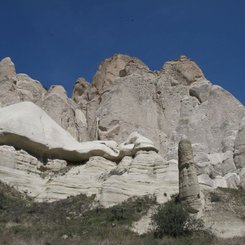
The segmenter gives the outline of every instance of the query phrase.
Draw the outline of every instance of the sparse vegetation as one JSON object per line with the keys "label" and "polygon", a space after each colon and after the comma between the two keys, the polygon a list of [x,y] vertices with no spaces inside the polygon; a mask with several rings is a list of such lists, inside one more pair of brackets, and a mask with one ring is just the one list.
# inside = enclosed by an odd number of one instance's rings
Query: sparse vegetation
{"label": "sparse vegetation", "polygon": [[155,224],[157,228],[156,230],[156,234],[161,237],[164,235],[169,235],[175,237],[183,235],[191,234],[195,231],[199,230],[204,227],[202,221],[194,218],[190,215],[187,208],[183,206],[180,202],[177,202],[173,200],[171,200],[166,203],[162,205],[160,205],[157,211],[153,216],[153,221]]}
{"label": "sparse vegetation", "polygon": [[229,209],[239,218],[243,220],[245,220],[245,191],[242,189],[237,189],[223,188],[219,188],[219,195],[222,196],[222,200],[224,208]]}
{"label": "sparse vegetation", "polygon": [[210,201],[213,202],[220,202],[221,201],[221,197],[219,196],[220,195],[214,192],[211,192],[210,195]]}
{"label": "sparse vegetation", "polygon": [[213,244],[217,245],[230,244],[245,244],[245,238],[235,238],[231,240],[218,239],[208,233],[200,231],[174,238],[166,235],[162,239],[154,237],[153,232],[140,236],[128,229],[133,221],[139,220],[143,215],[147,213],[148,209],[156,204],[154,198],[147,197],[137,198],[132,198],[128,201],[110,208],[103,208],[99,206],[94,207],[94,196],[88,197],[81,195],[52,203],[37,203],[4,184],[0,183],[0,244],[7,245],[84,245],[158,245],[166,244],[173,245],[191,244],[200,245]]}

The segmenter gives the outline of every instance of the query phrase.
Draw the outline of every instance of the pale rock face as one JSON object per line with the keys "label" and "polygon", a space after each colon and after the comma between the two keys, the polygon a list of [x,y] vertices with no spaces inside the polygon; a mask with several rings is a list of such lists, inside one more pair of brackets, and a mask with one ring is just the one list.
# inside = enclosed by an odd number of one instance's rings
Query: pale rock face
{"label": "pale rock face", "polygon": [[42,157],[64,159],[68,161],[75,162],[79,161],[81,162],[88,159],[91,155],[102,155],[109,158],[117,159],[119,155],[119,151],[116,149],[112,149],[106,145],[106,142],[88,142],[80,143],[74,139],[71,135],[50,118],[41,108],[30,102],[24,102],[5,107],[0,110],[0,143],[3,144],[10,145],[27,150],[33,154]]}
{"label": "pale rock face", "polygon": [[126,155],[133,156],[139,151],[144,150],[152,150],[157,151],[152,142],[146,138],[135,132],[130,135],[126,142],[122,143],[119,147],[115,141],[91,141],[79,143],[73,137],[46,114],[41,108],[30,102],[23,102],[0,109],[0,144],[5,145],[9,145],[26,150],[36,156],[48,159],[63,159],[69,162],[81,163],[88,160],[91,156],[101,156],[110,160],[119,161]]}
{"label": "pale rock face", "polygon": [[179,143],[178,153],[178,157],[179,161],[178,160],[179,176],[179,197],[181,201],[181,202],[185,203],[189,206],[197,210],[199,210],[201,206],[200,195],[200,189],[197,177],[196,171],[196,167],[194,161],[193,152],[191,142],[187,139],[182,139]]}
{"label": "pale rock face", "polygon": [[103,206],[111,206],[126,200],[130,197],[135,196],[154,195],[157,199],[158,202],[162,203],[170,199],[171,195],[178,193],[178,170],[177,163],[169,163],[163,160],[162,157],[153,151],[148,152],[144,151],[139,151],[134,158],[127,157],[123,158],[116,168],[111,171],[105,181],[103,182],[101,194],[99,198],[100,202]]}
{"label": "pale rock face", "polygon": [[245,117],[244,117],[241,122],[240,126],[235,142],[234,150],[235,150],[234,156],[234,160],[237,168],[244,168],[245,166]]}
{"label": "pale rock face", "polygon": [[16,87],[18,91],[18,96],[19,94],[20,101],[31,101],[35,103],[40,100],[41,100],[44,93],[46,93],[46,91],[43,87],[40,82],[29,77],[28,75],[24,74],[17,74],[16,76],[17,80]]}
{"label": "pale rock face", "polygon": [[15,66],[14,64],[9,57],[7,57],[3,59],[0,62],[0,82],[3,81],[11,79],[16,75]]}
{"label": "pale rock face", "polygon": [[[129,135],[132,131],[137,131],[141,134],[154,141],[157,147],[159,143],[159,135],[157,115],[157,106],[154,102],[151,95],[155,93],[155,89],[154,84],[149,82],[143,77],[136,75],[131,75],[118,79],[114,86],[110,87],[110,92],[102,94],[100,97],[100,103],[98,107],[96,107],[93,117],[88,118],[89,132],[91,138],[94,139],[97,131],[99,135],[103,135],[103,139],[113,139],[120,142],[126,140]],[[89,103],[88,110],[93,111]],[[156,135],[158,137],[151,138]],[[146,108],[152,108],[149,110]]]}
{"label": "pale rock face", "polygon": [[197,82],[199,83],[193,83],[191,87],[190,88],[189,93],[191,96],[195,97],[200,101],[198,102],[202,103],[208,100],[209,94],[210,96],[210,91],[212,87],[212,84],[208,81],[204,79],[205,80],[199,81]]}
{"label": "pale rock face", "polygon": [[78,107],[72,100],[68,98],[66,92],[62,86],[52,86],[48,92],[43,88],[42,84],[38,81],[31,78],[25,74],[16,74],[14,65],[10,58],[4,58],[0,63],[0,107],[8,106],[9,105],[24,101],[30,101],[42,107],[58,124],[71,133],[73,137],[80,141],[84,141],[88,140],[87,128],[86,123],[84,126],[84,117],[81,123],[81,113],[85,112],[77,113],[75,117],[75,111]]}
{"label": "pale rock face", "polygon": [[87,140],[87,136],[86,134],[83,126],[79,120],[76,120],[75,111],[75,105],[72,104],[72,102],[67,96],[65,89],[61,86],[52,86],[49,90],[37,104],[53,119],[61,126],[65,129],[76,139],[80,141],[85,141]]}
{"label": "pale rock face", "polygon": [[0,63],[0,97],[1,107],[5,106],[23,101],[31,101],[35,103],[42,98],[42,95],[47,91],[43,87],[40,82],[34,80],[25,74],[16,74],[14,65],[10,58],[4,58]]}
{"label": "pale rock face", "polygon": [[72,98],[76,103],[85,104],[86,104],[89,98],[88,91],[89,87],[90,89],[90,84],[83,78],[79,78],[76,82],[73,89]]}
{"label": "pale rock face", "polygon": [[[178,190],[178,143],[184,135],[193,143],[194,160],[197,164],[198,178],[201,189],[211,189],[219,187],[231,187],[244,186],[244,126],[245,109],[233,96],[219,86],[214,85],[205,78],[200,68],[193,61],[182,55],[178,60],[167,62],[160,72],[153,72],[142,62],[135,58],[124,55],[116,55],[101,64],[90,86],[84,79],[79,79],[74,87],[72,100],[68,98],[64,89],[60,86],[51,87],[47,93],[40,83],[22,74],[16,74],[13,63],[8,59],[0,62],[0,75],[5,79],[0,81],[0,108],[23,101],[31,101],[43,108],[54,121],[50,122],[50,118],[42,115],[45,120],[38,120],[21,112],[12,111],[8,121],[4,113],[0,118],[0,123],[9,126],[14,125],[16,129],[10,137],[5,135],[1,136],[2,144],[11,144],[27,150],[36,149],[34,153],[41,150],[45,153],[43,163],[47,159],[46,155],[69,161],[87,162],[90,157],[98,156],[108,159],[104,161],[115,161],[120,164],[115,167],[115,162],[111,162],[114,167],[109,169],[115,170],[119,175],[103,175],[105,179],[100,186],[101,196],[97,199],[109,206],[118,200],[123,200],[132,195],[145,193],[141,188],[156,195],[159,201],[168,200],[157,186],[162,185],[164,191]],[[152,162],[161,162],[163,179],[157,179],[162,174],[153,174],[155,183],[148,174],[142,175],[142,186],[135,179],[141,175],[133,176],[131,166],[136,166],[151,173],[153,167]],[[18,123],[14,123],[15,115],[24,115],[21,119],[25,129],[24,137],[19,137],[23,127]],[[143,136],[132,137],[131,132],[137,132]],[[81,144],[77,141],[102,140],[94,142],[85,142]],[[73,189],[75,193],[75,183],[67,193],[71,194]],[[37,123],[34,130],[30,122]],[[134,185],[138,186],[135,191],[130,190]],[[55,200],[55,194],[51,194],[50,199]],[[120,196],[120,191],[125,187],[125,191]],[[151,183],[152,187],[148,187],[145,183]],[[17,109],[21,111],[23,104]],[[123,143],[118,146],[116,142]],[[38,146],[32,142],[38,142]],[[22,120],[25,116],[27,120]],[[112,201],[108,201],[109,196]]]}
{"label": "pale rock face", "polygon": [[154,146],[153,142],[147,138],[141,135],[137,132],[134,132],[130,134],[127,140],[123,143],[119,145],[119,147],[121,150],[121,151],[125,152],[125,155],[135,155],[137,151],[141,150],[150,151],[154,151],[158,153],[158,149]]}
{"label": "pale rock face", "polygon": [[169,199],[171,195],[178,193],[178,174],[177,163],[167,163],[154,151],[149,152],[141,151],[137,153],[135,159],[126,155],[118,165],[114,162],[110,161],[98,156],[92,157],[83,165],[68,167],[65,161],[57,160],[48,160],[47,164],[43,167],[43,162],[32,156],[23,150],[17,151],[11,146],[0,146],[0,176],[2,181],[33,197],[37,201],[46,201],[50,202],[66,198],[71,195],[77,195],[82,193],[88,195],[96,194],[96,199],[98,203],[106,207],[117,204],[127,199],[132,196],[154,195],[160,203],[164,202]]}
{"label": "pale rock face", "polygon": [[204,79],[204,76],[201,70],[197,65],[197,64],[186,57],[187,56],[181,55],[178,61],[174,61],[166,62],[163,68],[162,72],[163,74],[167,74],[167,76],[171,77],[171,80],[176,81],[176,83],[172,83],[172,85],[177,85],[179,82],[185,85],[189,85],[200,79]]}
{"label": "pale rock face", "polygon": [[[115,75],[118,71],[113,75],[108,71],[110,81],[106,91],[88,101],[87,106],[87,114],[88,131],[90,139],[115,140],[118,142],[125,141],[132,131],[137,131],[141,134],[150,139],[159,150],[160,154],[168,161],[173,160],[177,160],[178,156],[177,144],[183,136],[188,137],[192,142],[194,149],[194,159],[198,166],[198,174],[207,174],[213,179],[217,176],[224,177],[227,173],[236,171],[238,167],[233,158],[234,144],[240,125],[241,120],[245,114],[245,109],[233,96],[219,86],[213,85],[205,78],[200,68],[192,61],[186,57],[182,56],[176,61],[167,62],[160,73],[153,73],[148,69],[135,69],[131,62],[127,63],[126,67],[132,67],[132,73],[123,72],[123,76],[119,77]],[[106,67],[122,67],[121,63],[121,56],[116,56],[104,62],[99,70],[107,73]],[[103,83],[105,75],[95,78],[96,83]],[[235,158],[238,163],[239,160],[240,152]]]}
{"label": "pale rock face", "polygon": [[[98,70],[93,79],[93,84],[92,84],[97,90],[101,92],[107,89],[110,89],[111,84],[118,78],[121,77],[128,75],[136,70],[143,69],[149,71],[149,69],[143,62],[136,58],[125,55],[123,55],[117,54],[119,55],[115,55],[111,58],[107,59],[103,62],[101,64]],[[133,65],[128,65],[130,63]],[[134,68],[132,67],[136,67],[136,69]]]}
{"label": "pale rock face", "polygon": [[16,88],[16,76],[15,67],[13,63],[9,57],[7,57],[0,61],[0,107],[4,107],[6,105],[19,102],[20,100],[17,93]]}
{"label": "pale rock face", "polygon": [[[54,121],[40,108],[30,102],[23,102],[0,109],[0,145],[0,157],[1,179],[9,184],[14,186],[34,197],[38,201],[53,201],[65,198],[70,195],[74,195],[82,193],[89,195],[96,194],[98,202],[105,206],[110,206],[118,203],[126,199],[131,196],[155,195],[159,202],[167,201],[171,195],[177,193],[178,178],[176,162],[167,162],[158,154],[158,150],[154,147],[153,142],[146,138],[135,132],[130,135],[127,141],[118,146],[116,142],[112,141],[96,141],[79,143],[66,131]],[[56,172],[67,168],[67,162],[60,160],[50,160],[50,158],[57,158],[66,160],[68,162],[76,162],[85,163],[84,165],[70,168],[65,174]],[[26,150],[37,157],[33,157],[23,150],[17,152],[12,146]],[[119,162],[118,167],[115,162]],[[19,180],[15,180],[17,175]],[[30,162],[30,166],[26,163]]]}
{"label": "pale rock face", "polygon": [[[138,104],[137,98],[131,98],[132,94],[128,94],[129,87],[122,85],[126,83],[131,83],[131,77],[138,77],[137,81],[141,80],[144,75],[146,81],[153,78],[157,75],[150,71],[148,67],[136,58],[123,55],[114,55],[113,57],[104,61],[100,66],[98,71],[93,78],[92,86],[87,91],[89,100],[87,103],[87,111],[88,131],[91,140],[98,139],[113,139],[117,141],[124,141],[132,131],[131,131],[128,134],[128,129],[125,128],[126,135],[123,137],[120,132],[121,132],[120,128],[121,126],[119,122],[121,118],[125,116],[124,121],[126,122],[130,122],[131,111],[133,104]],[[122,113],[120,117],[114,120],[113,117],[117,116],[121,110]],[[110,110],[113,110],[111,115],[108,119],[108,114],[110,114]],[[129,123],[124,123],[123,127],[127,127]],[[139,126],[134,131],[140,130]],[[112,114],[117,111],[115,116]],[[104,122],[104,118],[106,118],[106,122]]]}
{"label": "pale rock face", "polygon": [[227,183],[228,188],[237,189],[238,186],[240,186],[240,176],[238,174],[234,173],[229,173],[224,176],[224,177]]}
{"label": "pale rock face", "polygon": [[[160,203],[167,201],[172,194],[178,193],[178,142],[186,136],[192,143],[194,153],[187,162],[197,162],[197,178],[192,179],[194,184],[193,195],[199,194],[198,183],[201,189],[210,191],[218,187],[231,188],[245,187],[245,108],[230,93],[208,81],[196,63],[182,55],[178,60],[166,62],[161,71],[153,72],[139,59],[123,55],[115,55],[101,63],[91,85],[82,78],[78,79],[74,87],[71,100],[62,86],[52,86],[47,92],[40,83],[24,74],[16,74],[14,65],[8,57],[0,62],[0,179],[33,197],[38,201],[53,201],[82,193],[89,195],[96,194],[97,201],[104,206],[111,206],[133,196],[154,195]],[[192,167],[191,171],[185,170],[188,175],[195,173]],[[71,161],[84,165],[71,166]]]}
{"label": "pale rock face", "polygon": [[239,175],[240,177],[240,182],[241,180],[240,185],[245,191],[245,168],[242,168]]}
{"label": "pale rock face", "polygon": [[103,176],[108,174],[112,169],[116,167],[116,164],[101,157],[93,157],[84,165],[71,168],[67,168],[67,162],[60,160],[49,160],[44,167],[41,161],[22,150],[16,151],[13,147],[7,146],[0,146],[0,174],[1,180],[22,192],[26,193],[30,196],[34,197],[36,201],[55,201],[60,199],[64,199],[71,195],[77,195],[83,193],[88,195],[97,194],[100,192],[103,180]]}
{"label": "pale rock face", "polygon": [[95,194],[98,201],[100,196],[102,185],[106,177],[109,173],[111,171],[116,167],[116,163],[107,160],[101,157],[91,157],[88,162],[84,165],[76,166],[72,168],[63,175],[56,175],[48,179],[45,185],[46,190],[39,194],[37,198],[38,201],[54,201],[66,198],[71,195],[77,195],[82,193],[89,196]]}
{"label": "pale rock face", "polygon": [[2,107],[13,104],[20,102],[20,100],[17,89],[16,88],[16,79],[8,79],[10,80],[0,81],[0,107]]}
{"label": "pale rock face", "polygon": [[41,193],[45,191],[44,187],[47,180],[45,180],[44,176],[43,168],[52,170],[54,175],[54,173],[66,168],[67,162],[60,160],[48,160],[48,161],[45,167],[43,167],[42,159],[38,159],[30,155],[26,152],[22,150],[15,150],[15,148],[10,146],[0,146],[0,180],[12,186],[18,190],[36,198]]}

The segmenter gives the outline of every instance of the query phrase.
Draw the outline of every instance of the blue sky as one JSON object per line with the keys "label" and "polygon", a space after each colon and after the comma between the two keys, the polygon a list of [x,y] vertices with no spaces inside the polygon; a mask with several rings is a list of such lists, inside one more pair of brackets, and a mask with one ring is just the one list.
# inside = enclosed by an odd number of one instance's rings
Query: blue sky
{"label": "blue sky", "polygon": [[156,70],[160,69],[165,61],[178,58],[180,54],[184,54],[196,61],[203,71],[207,79],[227,89],[245,105],[245,81],[244,77],[245,63],[245,0],[240,0],[0,0],[0,59],[10,55],[16,66],[18,73],[26,73],[40,81],[47,87],[53,84],[62,84],[70,94],[75,81],[78,77],[83,76],[90,82],[101,61],[111,56],[116,52],[138,57],[152,69]]}

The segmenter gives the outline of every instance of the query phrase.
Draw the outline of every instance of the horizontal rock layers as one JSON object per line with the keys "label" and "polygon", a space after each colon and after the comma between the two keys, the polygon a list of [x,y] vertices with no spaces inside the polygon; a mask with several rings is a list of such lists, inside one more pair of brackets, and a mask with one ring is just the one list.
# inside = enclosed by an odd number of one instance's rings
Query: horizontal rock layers
{"label": "horizontal rock layers", "polygon": [[58,160],[48,160],[45,167],[41,161],[22,150],[17,150],[10,146],[0,146],[0,179],[6,183],[31,196],[37,201],[53,201],[66,198],[72,195],[77,195],[82,193],[88,195],[96,194],[96,200],[103,206],[111,206],[127,199],[132,196],[154,195],[160,203],[169,199],[171,195],[178,191],[178,171],[176,163],[166,163],[155,151],[137,151],[135,158],[126,155],[118,164],[102,157],[97,156],[91,157],[84,165],[68,166],[66,161]]}

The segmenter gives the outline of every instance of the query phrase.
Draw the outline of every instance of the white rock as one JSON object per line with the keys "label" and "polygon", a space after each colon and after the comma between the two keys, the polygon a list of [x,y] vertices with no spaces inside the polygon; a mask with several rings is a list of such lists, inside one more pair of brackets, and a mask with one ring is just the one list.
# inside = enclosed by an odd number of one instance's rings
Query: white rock
{"label": "white rock", "polygon": [[245,168],[243,168],[240,170],[239,177],[240,175],[240,182],[241,180],[240,185],[245,191]]}
{"label": "white rock", "polygon": [[33,153],[34,155],[52,158],[64,159],[68,161],[83,161],[94,155],[100,155],[108,158],[117,159],[119,155],[119,150],[106,146],[105,142],[87,142],[79,143],[67,132],[55,122],[41,109],[32,103],[30,102],[23,102],[0,109],[0,143],[10,145],[21,148]]}
{"label": "white rock", "polygon": [[235,141],[235,145],[234,147],[235,149],[234,160],[237,167],[238,168],[244,168],[245,166],[245,117],[244,117],[241,122],[239,130]]}
{"label": "white rock", "polygon": [[224,176],[224,177],[227,183],[227,187],[230,188],[237,189],[238,187],[239,185],[240,187],[240,178],[238,174],[234,173],[229,173]]}
{"label": "white rock", "polygon": [[9,57],[7,57],[3,59],[0,62],[0,82],[4,81],[5,79],[5,81],[9,79],[11,79],[16,75],[15,66],[14,64]]}
{"label": "white rock", "polygon": [[132,132],[134,133],[131,133],[126,141],[119,146],[119,147],[123,152],[127,152],[130,150],[130,155],[134,154],[133,155],[138,151],[141,150],[150,151],[154,151],[158,152],[158,150],[154,145],[152,141],[145,137],[141,135],[137,132]]}
{"label": "white rock", "polygon": [[[121,151],[116,142],[112,141],[102,141],[84,142],[80,143],[74,139],[71,135],[50,118],[41,108],[30,102],[24,102],[5,107],[0,110],[0,144],[4,144],[18,147],[30,152],[36,156],[47,158],[52,158],[63,159],[72,162],[80,162],[88,160],[92,156],[101,156],[105,158],[118,161],[125,156],[125,150]],[[133,133],[128,140],[133,147],[131,152],[126,151],[130,155],[135,155],[136,152],[142,150],[156,150],[156,149],[151,141],[137,133]]]}
{"label": "white rock", "polygon": [[[149,152],[139,151],[133,159],[123,159],[127,161],[127,163],[119,163],[118,168],[114,169],[110,176],[106,179],[102,186],[102,190],[101,194],[100,199],[101,204],[105,206],[111,206],[119,202],[121,202],[133,196],[154,195],[160,203],[166,202],[170,198],[172,194],[176,194],[178,191],[178,167],[176,163],[168,163],[163,160],[156,152],[152,151]],[[126,166],[125,167],[126,171],[122,171],[122,165]]]}

